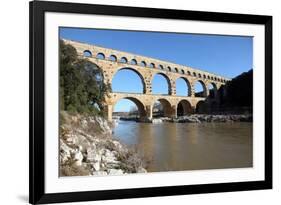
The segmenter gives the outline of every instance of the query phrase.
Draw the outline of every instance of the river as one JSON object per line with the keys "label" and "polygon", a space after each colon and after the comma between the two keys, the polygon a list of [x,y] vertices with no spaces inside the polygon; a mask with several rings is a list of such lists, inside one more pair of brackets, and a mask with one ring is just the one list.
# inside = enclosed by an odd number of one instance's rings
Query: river
{"label": "river", "polygon": [[150,161],[147,168],[148,172],[172,171],[191,170],[209,169],[230,168],[252,167],[252,123],[245,122],[225,123],[164,123],[158,124],[142,123],[138,123],[130,121],[119,121],[118,125],[114,130],[114,137],[123,143],[130,146],[136,146],[139,151]]}

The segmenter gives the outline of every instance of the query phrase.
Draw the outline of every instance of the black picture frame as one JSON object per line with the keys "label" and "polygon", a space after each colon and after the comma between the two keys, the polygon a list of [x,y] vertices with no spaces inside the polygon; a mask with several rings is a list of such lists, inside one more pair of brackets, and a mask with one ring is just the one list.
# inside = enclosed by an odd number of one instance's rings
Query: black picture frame
{"label": "black picture frame", "polygon": [[[30,95],[29,120],[30,126],[29,130],[30,134],[29,153],[30,151],[29,180],[29,203],[34,204],[99,200],[162,196],[207,193],[268,189],[272,189],[272,16],[240,14],[222,13],[193,11],[147,8],[128,7],[122,6],[111,6],[88,4],[66,3],[58,2],[34,1],[30,3],[29,11],[30,13],[30,74],[29,72],[30,82],[29,88]],[[56,12],[69,13],[92,14],[118,16],[144,17],[168,19],[197,20],[201,21],[255,24],[264,25],[265,29],[265,123],[265,180],[244,182],[208,184],[144,188],[114,190],[77,192],[65,193],[45,193],[45,165],[44,161],[45,149],[44,145],[45,101],[45,96],[44,47],[45,32],[44,28],[45,12]]]}

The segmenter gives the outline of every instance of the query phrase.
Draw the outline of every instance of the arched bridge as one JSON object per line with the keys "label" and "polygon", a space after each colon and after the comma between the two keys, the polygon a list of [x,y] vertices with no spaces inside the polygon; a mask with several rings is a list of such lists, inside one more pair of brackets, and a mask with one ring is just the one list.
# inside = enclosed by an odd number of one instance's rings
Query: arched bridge
{"label": "arched bridge", "polygon": [[[87,59],[98,66],[102,70],[105,83],[112,84],[112,79],[117,72],[123,69],[128,69],[137,73],[141,80],[143,85],[143,94],[129,93],[123,93],[111,92],[106,99],[106,107],[108,120],[111,122],[114,105],[121,99],[128,99],[133,101],[137,105],[139,112],[141,118],[146,119],[152,119],[153,106],[156,101],[159,101],[162,105],[164,109],[164,115],[170,117],[177,117],[178,113],[177,112],[179,105],[183,110],[183,114],[191,113],[195,111],[199,104],[207,99],[210,94],[208,87],[210,84],[213,88],[214,93],[210,102],[218,101],[217,94],[218,89],[230,79],[204,71],[186,66],[143,56],[93,45],[63,39],[65,43],[73,46],[77,51],[79,56]],[[166,78],[168,85],[168,95],[158,95],[152,94],[152,80],[156,74],[159,74]],[[186,82],[188,89],[188,93],[184,96],[176,96],[176,80],[180,78]],[[203,92],[199,95],[195,93],[195,83],[200,82],[203,88]]]}

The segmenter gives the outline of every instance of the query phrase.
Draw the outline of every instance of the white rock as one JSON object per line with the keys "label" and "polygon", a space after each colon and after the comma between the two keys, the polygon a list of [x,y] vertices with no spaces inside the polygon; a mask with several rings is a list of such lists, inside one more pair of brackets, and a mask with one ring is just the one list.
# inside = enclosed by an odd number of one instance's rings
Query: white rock
{"label": "white rock", "polygon": [[137,173],[147,173],[147,170],[141,167],[139,167],[137,171]]}
{"label": "white rock", "polygon": [[71,148],[64,143],[63,140],[60,140],[60,161],[63,165],[70,157],[71,159],[71,150],[72,152]]}
{"label": "white rock", "polygon": [[73,159],[75,160],[74,164],[78,166],[81,166],[82,165],[83,155],[79,150],[75,151],[74,151],[72,155]]}
{"label": "white rock", "polygon": [[103,171],[94,171],[92,174],[92,175],[97,176],[103,176],[108,175],[107,172]]}
{"label": "white rock", "polygon": [[155,124],[163,123],[162,119],[152,119],[152,123]]}
{"label": "white rock", "polygon": [[87,150],[87,160],[93,162],[97,162],[101,161],[101,155],[94,150],[95,149],[89,148]]}
{"label": "white rock", "polygon": [[108,174],[113,175],[122,175],[123,173],[124,172],[120,169],[109,169],[108,172]]}
{"label": "white rock", "polygon": [[95,171],[99,171],[100,169],[100,162],[95,162],[94,164],[93,162],[93,167]]}

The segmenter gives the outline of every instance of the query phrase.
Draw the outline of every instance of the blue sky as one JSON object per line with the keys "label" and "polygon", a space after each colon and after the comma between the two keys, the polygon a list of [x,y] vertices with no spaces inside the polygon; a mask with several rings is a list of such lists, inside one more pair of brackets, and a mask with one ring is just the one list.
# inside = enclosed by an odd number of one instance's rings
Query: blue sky
{"label": "blue sky", "polygon": [[[70,28],[60,28],[60,37],[96,45],[133,53],[163,60],[196,68],[227,77],[232,78],[252,68],[253,51],[253,44],[252,37],[231,36],[211,35],[187,34],[152,32],[121,31],[117,30],[106,30]],[[113,80],[112,86],[114,91],[138,92],[142,92],[142,88],[141,81],[135,73],[125,70],[117,73]],[[168,88],[163,77],[158,75],[153,81],[153,93],[166,93]],[[132,102],[127,100],[121,100],[115,107],[115,111],[126,111],[132,106]],[[177,84],[177,93],[182,96],[187,92],[185,83],[179,81]],[[196,90],[200,90],[199,86],[196,86]]]}

